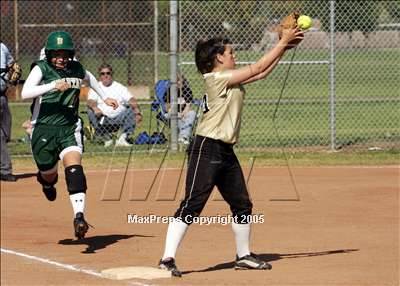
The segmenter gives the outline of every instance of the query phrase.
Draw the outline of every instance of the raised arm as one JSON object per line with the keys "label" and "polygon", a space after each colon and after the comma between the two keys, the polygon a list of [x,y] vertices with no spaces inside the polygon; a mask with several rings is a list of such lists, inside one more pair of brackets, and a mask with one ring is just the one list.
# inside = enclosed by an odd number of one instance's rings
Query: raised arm
{"label": "raised arm", "polygon": [[250,78],[242,83],[242,84],[246,84],[251,83],[253,82],[264,78],[272,72],[272,71],[279,62],[282,57],[283,56],[279,57],[278,57],[267,69],[260,73]]}

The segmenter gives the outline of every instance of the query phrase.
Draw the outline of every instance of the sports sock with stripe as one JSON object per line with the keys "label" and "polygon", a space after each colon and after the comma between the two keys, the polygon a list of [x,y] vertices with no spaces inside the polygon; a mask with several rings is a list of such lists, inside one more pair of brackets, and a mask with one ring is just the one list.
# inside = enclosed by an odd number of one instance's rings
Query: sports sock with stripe
{"label": "sports sock with stripe", "polygon": [[74,218],[78,212],[80,212],[84,213],[85,205],[85,198],[86,194],[84,192],[80,192],[78,193],[77,193],[70,195],[70,199],[72,206],[74,214]]}

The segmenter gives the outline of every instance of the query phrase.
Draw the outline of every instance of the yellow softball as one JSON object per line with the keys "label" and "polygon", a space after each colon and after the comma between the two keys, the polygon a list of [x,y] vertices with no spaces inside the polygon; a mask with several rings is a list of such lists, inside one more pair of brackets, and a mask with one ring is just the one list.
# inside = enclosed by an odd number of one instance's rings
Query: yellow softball
{"label": "yellow softball", "polygon": [[302,15],[297,19],[297,23],[298,27],[302,30],[306,30],[309,29],[312,25],[312,21],[311,17],[310,17],[306,15]]}

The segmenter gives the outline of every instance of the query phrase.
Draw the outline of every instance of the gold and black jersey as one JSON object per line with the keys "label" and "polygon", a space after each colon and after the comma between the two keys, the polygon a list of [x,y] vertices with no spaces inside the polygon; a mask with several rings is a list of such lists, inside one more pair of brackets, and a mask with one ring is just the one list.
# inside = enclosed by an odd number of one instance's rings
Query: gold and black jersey
{"label": "gold and black jersey", "polygon": [[205,94],[203,98],[203,112],[196,130],[196,134],[222,141],[226,143],[234,144],[238,141],[241,121],[241,114],[245,92],[244,88],[240,85],[228,87],[228,83],[232,75],[231,71],[227,70],[227,71],[207,73],[203,75],[205,83]]}

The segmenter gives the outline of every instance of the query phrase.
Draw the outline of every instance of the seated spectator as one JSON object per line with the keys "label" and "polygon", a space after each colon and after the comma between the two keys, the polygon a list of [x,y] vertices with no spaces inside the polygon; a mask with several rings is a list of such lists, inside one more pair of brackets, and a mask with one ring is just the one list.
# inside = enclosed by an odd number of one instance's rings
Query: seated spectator
{"label": "seated spectator", "polygon": [[141,122],[143,118],[136,100],[129,92],[127,88],[121,84],[113,80],[112,73],[112,67],[108,64],[104,64],[99,67],[100,82],[99,83],[107,97],[117,100],[119,106],[115,110],[111,107],[106,105],[92,89],[89,90],[87,103],[88,109],[87,111],[90,123],[95,128],[95,137],[100,137],[105,141],[104,146],[107,147],[113,145],[112,132],[116,131],[114,128],[121,129],[121,134],[114,144],[117,146],[132,146],[128,141],[129,137],[134,133],[135,126]]}
{"label": "seated spectator", "polygon": [[178,138],[178,142],[184,144],[189,144],[189,141],[192,136],[192,131],[193,127],[196,117],[196,111],[192,110],[193,98],[193,94],[189,84],[186,78],[182,75],[178,74],[177,80],[178,92],[178,127],[179,133]]}
{"label": "seated spectator", "polygon": [[[177,98],[178,124],[178,143],[186,145],[190,143],[190,139],[192,135],[192,131],[196,117],[197,113],[192,109],[193,101],[193,94],[189,84],[186,78],[182,74],[177,74],[177,87],[178,91]],[[170,107],[170,93],[168,89],[163,97],[165,102],[167,103],[167,111],[169,113],[164,115],[169,119]]]}

